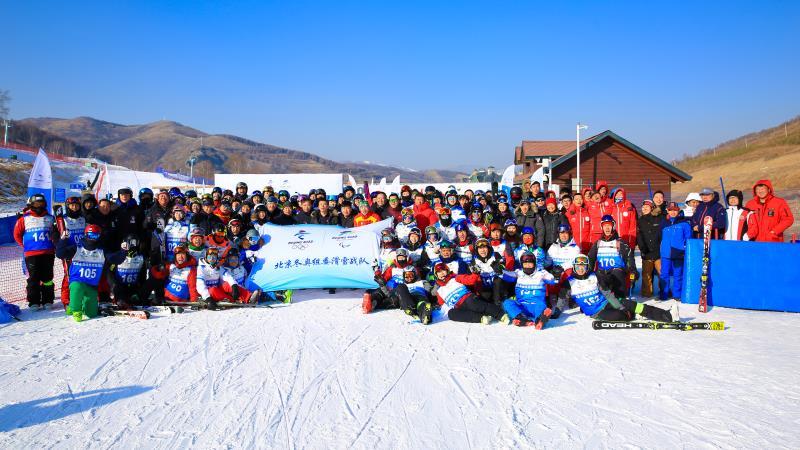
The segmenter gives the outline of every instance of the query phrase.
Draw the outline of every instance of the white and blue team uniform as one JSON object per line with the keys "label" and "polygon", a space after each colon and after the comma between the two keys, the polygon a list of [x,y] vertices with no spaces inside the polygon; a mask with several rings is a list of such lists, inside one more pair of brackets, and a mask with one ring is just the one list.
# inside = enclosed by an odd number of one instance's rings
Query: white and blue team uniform
{"label": "white and blue team uniform", "polygon": [[524,244],[520,244],[513,252],[516,268],[521,268],[520,257],[525,253],[533,253],[536,258],[536,271],[549,268],[554,264],[552,260],[542,248],[534,245],[528,246]]}
{"label": "white and blue team uniform", "polygon": [[424,245],[418,245],[413,251],[407,243],[402,247],[407,250],[409,254],[409,260],[412,264],[416,265],[416,264],[420,259],[424,250]]}
{"label": "white and blue team uniform", "polygon": [[395,232],[400,243],[404,245],[407,243],[410,232],[413,228],[418,228],[415,221],[410,222],[412,223],[407,224],[402,222],[397,224],[395,228]]}
{"label": "white and blue team uniform", "polygon": [[128,287],[137,285],[141,281],[139,277],[144,266],[144,258],[140,253],[132,257],[126,255],[124,260],[116,265],[115,269],[113,271],[113,275],[115,283],[119,283]]}
{"label": "white and blue team uniform", "polygon": [[50,250],[54,250],[55,246],[52,241],[51,233],[54,226],[55,220],[52,215],[47,214],[40,217],[30,214],[26,214],[23,218],[24,227],[23,240],[23,248],[24,252]]}
{"label": "white and blue team uniform", "polygon": [[593,272],[584,279],[579,279],[572,275],[566,278],[570,285],[570,294],[572,299],[580,308],[582,312],[588,316],[593,316],[603,310],[607,304],[607,300],[600,290],[596,275]]}
{"label": "white and blue team uniform", "polygon": [[473,265],[479,269],[479,274],[484,288],[489,288],[493,287],[495,280],[498,275],[502,275],[502,272],[499,273],[495,268],[499,265],[504,265],[504,260],[502,256],[495,252],[494,252],[484,261],[478,256],[474,257]]}
{"label": "white and blue team uniform", "polygon": [[620,245],[617,239],[608,240],[608,241],[601,239],[596,242],[597,249],[596,262],[598,269],[607,271],[615,269],[626,269],[626,264],[622,257],[620,250]]}
{"label": "white and blue team uniform", "polygon": [[547,307],[546,300],[546,285],[557,283],[552,274],[544,270],[537,269],[531,275],[525,274],[523,270],[519,269],[513,271],[504,271],[503,276],[503,280],[510,283],[516,282],[515,289],[515,299],[506,299],[503,303],[503,308],[511,319],[516,318],[520,313],[530,320],[536,320]]}
{"label": "white and blue team uniform", "polygon": [[547,253],[551,260],[553,265],[559,266],[566,270],[572,268],[572,264],[575,258],[581,253],[580,248],[574,241],[572,238],[568,243],[562,244],[558,241],[551,245],[548,250]]}
{"label": "white and blue team uniform", "polygon": [[175,221],[174,219],[170,219],[164,230],[164,236],[166,248],[166,257],[167,261],[172,262],[174,259],[174,249],[180,244],[187,243],[190,230],[190,224],[186,221]]}
{"label": "white and blue team uniform", "polygon": [[[465,262],[454,256],[447,259],[440,258],[440,262],[446,264],[451,272],[451,273],[456,274],[466,274],[470,273],[469,267]],[[435,266],[433,263],[430,268],[431,274]]]}
{"label": "white and blue team uniform", "polygon": [[86,249],[83,245],[78,244],[69,269],[69,276],[70,282],[77,282],[89,285],[95,287],[99,285],[102,276],[105,263],[105,255],[102,249],[98,248],[93,250]]}
{"label": "white and blue team uniform", "polygon": [[66,215],[63,217],[65,232],[66,230],[68,235],[67,237],[73,245],[77,245],[83,237],[84,230],[86,226],[85,218],[81,216],[76,218],[70,217]]}
{"label": "white and blue team uniform", "polygon": [[455,228],[455,220],[451,225],[447,226],[442,225],[441,222],[437,222],[434,226],[436,228],[439,235],[441,239],[444,239],[452,242],[456,240],[457,236]]}
{"label": "white and blue team uniform", "polygon": [[382,273],[389,267],[393,264],[396,258],[396,248],[382,248],[379,255],[378,260],[378,267],[380,272]]}

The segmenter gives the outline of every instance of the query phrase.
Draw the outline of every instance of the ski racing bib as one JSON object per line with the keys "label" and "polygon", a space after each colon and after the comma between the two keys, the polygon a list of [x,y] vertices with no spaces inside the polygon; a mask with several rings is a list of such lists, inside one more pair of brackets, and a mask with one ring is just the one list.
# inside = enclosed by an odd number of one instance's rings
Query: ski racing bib
{"label": "ski racing bib", "polygon": [[54,220],[53,216],[47,215],[40,217],[29,215],[25,215],[23,221],[25,229],[23,236],[23,248],[25,252],[48,250],[53,250],[54,246],[52,241],[51,234],[54,224]]}
{"label": "ski racing bib", "polygon": [[104,253],[102,249],[89,250],[79,245],[75,254],[72,260],[69,271],[69,276],[70,282],[78,282],[97,287],[101,279],[103,268],[105,261]]}

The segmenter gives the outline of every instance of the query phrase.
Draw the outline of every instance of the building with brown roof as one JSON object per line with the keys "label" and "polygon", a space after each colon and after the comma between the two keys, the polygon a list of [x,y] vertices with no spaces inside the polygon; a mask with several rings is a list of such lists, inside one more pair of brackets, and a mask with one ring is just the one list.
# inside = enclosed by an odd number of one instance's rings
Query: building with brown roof
{"label": "building with brown roof", "polygon": [[[583,140],[580,144],[581,187],[594,187],[599,180],[606,180],[611,188],[622,187],[627,191],[628,198],[638,206],[649,194],[648,181],[651,191],[662,190],[669,201],[671,194],[671,183],[690,181],[691,176],[611,131],[606,131]],[[578,188],[576,149],[576,141],[522,141],[520,146],[515,147],[514,163],[523,167],[522,173],[515,178],[515,182],[520,184],[529,179],[534,172],[549,162],[548,180],[564,189],[574,190]]]}

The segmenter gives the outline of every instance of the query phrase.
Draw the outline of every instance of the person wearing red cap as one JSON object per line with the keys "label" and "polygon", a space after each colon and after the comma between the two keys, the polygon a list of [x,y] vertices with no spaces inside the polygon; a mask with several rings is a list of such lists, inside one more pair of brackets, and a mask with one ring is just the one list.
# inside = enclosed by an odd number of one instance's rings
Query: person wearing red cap
{"label": "person wearing red cap", "polygon": [[754,198],[749,201],[745,208],[753,212],[749,221],[747,234],[751,240],[765,242],[784,242],[783,232],[792,225],[794,220],[792,213],[785,200],[775,196],[772,185],[770,180],[763,179],[756,182],[753,187]]}

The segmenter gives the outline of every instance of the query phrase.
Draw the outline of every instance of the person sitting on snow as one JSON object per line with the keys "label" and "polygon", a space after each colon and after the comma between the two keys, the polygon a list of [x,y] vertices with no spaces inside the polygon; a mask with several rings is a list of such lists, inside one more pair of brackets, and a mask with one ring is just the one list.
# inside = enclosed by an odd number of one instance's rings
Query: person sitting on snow
{"label": "person sitting on snow", "polygon": [[557,283],[552,274],[542,269],[537,269],[536,257],[532,252],[522,254],[520,258],[521,268],[514,271],[504,271],[503,280],[508,283],[514,283],[515,299],[506,299],[503,303],[503,308],[515,326],[534,326],[538,329],[542,329],[551,316],[552,310],[547,306],[546,291],[546,285],[551,285]]}
{"label": "person sitting on snow", "polygon": [[508,318],[501,307],[485,300],[469,289],[481,283],[481,277],[477,274],[454,274],[446,263],[438,263],[434,268],[436,283],[435,292],[440,306],[447,311],[447,315],[450,320],[461,322],[490,324],[493,318],[507,323]]}
{"label": "person sitting on snow", "polygon": [[470,269],[473,273],[480,275],[482,283],[480,293],[483,298],[490,299],[497,305],[501,304],[507,289],[504,282],[500,277],[506,269],[511,270],[514,266],[513,257],[507,254],[501,255],[494,251],[488,240],[484,238],[479,238],[475,244],[475,257],[471,264]]}
{"label": "person sitting on snow", "polygon": [[190,254],[187,246],[183,244],[175,247],[173,251],[174,259],[161,273],[156,275],[167,279],[166,283],[164,295],[167,301],[178,302],[198,302],[199,296],[197,289],[197,260]]}
{"label": "person sitting on snow", "polygon": [[258,303],[261,296],[261,292],[258,288],[251,292],[244,288],[245,281],[249,273],[240,262],[240,251],[236,248],[232,248],[225,257],[223,266],[221,272],[221,289],[226,295],[225,300],[241,303]]}
{"label": "person sitting on snow", "polygon": [[143,293],[142,288],[145,284],[147,272],[143,255],[139,251],[139,239],[134,235],[127,235],[120,245],[121,250],[108,256],[109,264],[110,262],[107,279],[114,297],[114,302],[120,309],[127,309],[132,305],[144,305],[149,304],[149,300],[146,296],[147,292]]}
{"label": "person sitting on snow", "polygon": [[566,274],[572,269],[572,263],[574,259],[580,252],[580,248],[575,242],[572,237],[571,226],[567,223],[558,225],[558,238],[549,248],[547,252],[548,256],[554,264],[550,270],[558,283],[548,287],[548,303],[553,311],[553,318],[557,318],[560,313],[568,308],[569,304],[569,298],[568,289],[561,289],[561,282]]}
{"label": "person sitting on snow", "polygon": [[610,215],[606,215],[601,218],[601,228],[602,234],[599,240],[593,244],[588,255],[592,266],[596,268],[597,277],[603,289],[613,292],[618,299],[625,298],[629,280],[632,285],[639,276],[635,263],[633,250],[628,245],[616,232],[614,219]]}
{"label": "person sitting on snow", "polygon": [[[392,309],[401,308],[418,316],[423,324],[430,324],[432,307],[429,301],[430,295],[422,291],[430,292],[430,285],[417,280],[417,271],[410,263],[408,252],[402,248],[397,250],[396,258],[392,266],[387,268],[382,274],[376,274],[376,280],[379,284],[379,288],[369,290],[364,294],[362,302],[362,312],[367,314],[377,309]],[[413,273],[414,277],[410,285],[406,282],[409,270]],[[424,298],[418,300],[420,296]],[[420,304],[422,302],[428,306]]]}
{"label": "person sitting on snow", "polygon": [[678,321],[677,302],[673,306],[673,311],[663,309],[640,303],[627,299],[617,299],[616,295],[609,291],[602,288],[596,275],[591,271],[590,257],[581,254],[577,256],[573,262],[573,270],[566,280],[569,284],[571,297],[584,314],[598,320],[617,321],[632,321],[639,315],[650,320],[666,322]]}

